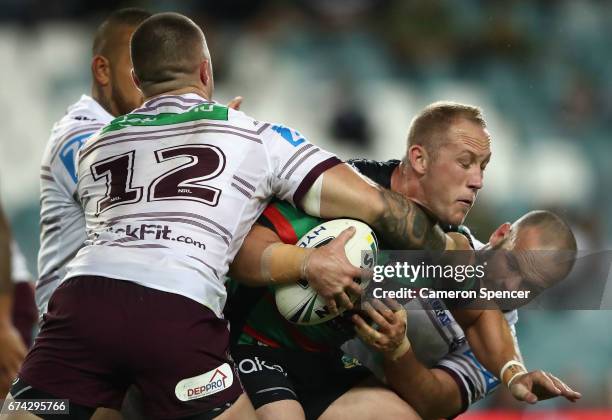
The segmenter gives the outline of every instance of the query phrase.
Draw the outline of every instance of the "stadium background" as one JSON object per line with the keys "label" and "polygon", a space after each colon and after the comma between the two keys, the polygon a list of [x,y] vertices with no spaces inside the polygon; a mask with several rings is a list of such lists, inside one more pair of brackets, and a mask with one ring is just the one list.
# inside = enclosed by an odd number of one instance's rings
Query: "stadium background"
{"label": "stadium background", "polygon": [[[407,128],[412,116],[423,106],[441,98],[471,103],[483,107],[492,133],[493,159],[486,173],[485,186],[467,221],[477,236],[485,241],[493,227],[530,209],[546,208],[558,211],[570,221],[578,237],[580,250],[610,250],[612,230],[612,196],[609,189],[612,178],[612,56],[608,50],[612,32],[612,3],[592,0],[527,1],[443,0],[262,0],[186,1],[154,0],[137,2],[58,0],[0,0],[0,55],[2,87],[0,91],[0,182],[2,201],[33,274],[38,244],[38,195],[40,158],[51,126],[83,92],[89,92],[90,49],[93,29],[114,7],[139,6],[154,11],[181,11],[203,26],[213,57],[217,100],[224,103],[237,94],[245,97],[243,110],[258,118],[282,122],[301,131],[306,137],[344,157],[399,158],[404,151]],[[577,406],[555,400],[528,409],[612,408],[612,311],[521,311],[518,334],[528,366],[550,370],[585,394]],[[509,401],[507,393],[499,393],[477,407],[524,408]],[[603,307],[612,309],[612,284],[604,297]]]}

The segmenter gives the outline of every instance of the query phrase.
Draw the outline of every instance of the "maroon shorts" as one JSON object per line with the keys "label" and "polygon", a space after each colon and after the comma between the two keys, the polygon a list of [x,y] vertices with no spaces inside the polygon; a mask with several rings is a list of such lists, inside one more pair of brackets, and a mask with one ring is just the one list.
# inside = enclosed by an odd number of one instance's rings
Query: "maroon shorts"
{"label": "maroon shorts", "polygon": [[173,418],[206,412],[233,403],[243,391],[234,366],[228,354],[229,333],[227,323],[201,304],[180,295],[164,292],[141,286],[131,282],[100,277],[84,276],[70,279],[61,285],[53,294],[39,334],[21,369],[20,377],[33,388],[87,407],[106,407],[119,409],[127,387],[133,383],[142,391],[147,418]]}

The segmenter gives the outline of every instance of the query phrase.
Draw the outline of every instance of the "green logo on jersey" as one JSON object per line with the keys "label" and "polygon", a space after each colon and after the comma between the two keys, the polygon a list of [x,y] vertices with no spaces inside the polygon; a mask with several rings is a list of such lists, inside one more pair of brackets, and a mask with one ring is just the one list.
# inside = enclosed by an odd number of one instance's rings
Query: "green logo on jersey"
{"label": "green logo on jersey", "polygon": [[357,359],[347,354],[343,354],[341,360],[345,369],[350,369],[355,367],[362,366],[362,363]]}
{"label": "green logo on jersey", "polygon": [[162,113],[154,115],[138,114],[129,114],[116,118],[102,130],[102,134],[122,129],[126,127],[139,126],[161,126],[170,125],[199,120],[228,120],[228,109],[227,107],[211,103],[204,103],[182,113]]}

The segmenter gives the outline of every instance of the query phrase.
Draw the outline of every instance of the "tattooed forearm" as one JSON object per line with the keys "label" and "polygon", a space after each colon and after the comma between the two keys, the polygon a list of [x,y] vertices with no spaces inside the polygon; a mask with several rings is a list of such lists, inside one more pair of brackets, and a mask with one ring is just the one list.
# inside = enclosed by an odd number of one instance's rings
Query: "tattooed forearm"
{"label": "tattooed forearm", "polygon": [[400,194],[384,189],[380,189],[380,194],[384,205],[384,209],[382,213],[373,224],[373,227],[382,234],[388,244],[395,244],[397,249],[419,249],[444,250],[445,246],[445,234],[436,222],[429,217],[418,205],[411,201],[406,199]]}

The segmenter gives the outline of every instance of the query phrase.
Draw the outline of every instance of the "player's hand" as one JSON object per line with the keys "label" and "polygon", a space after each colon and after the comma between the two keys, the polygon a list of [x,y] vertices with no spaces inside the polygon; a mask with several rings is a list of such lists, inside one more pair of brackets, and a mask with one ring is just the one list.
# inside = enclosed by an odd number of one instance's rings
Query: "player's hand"
{"label": "player's hand", "polygon": [[339,308],[352,309],[353,307],[349,293],[355,296],[361,295],[361,287],[353,280],[361,276],[362,270],[352,265],[348,260],[345,253],[345,244],[355,235],[355,228],[351,227],[346,229],[337,237],[328,244],[316,249],[309,255],[305,269],[305,278],[313,288],[325,301],[331,313],[335,314],[339,313]]}
{"label": "player's hand", "polygon": [[0,325],[0,394],[2,399],[7,392],[13,379],[16,378],[20,367],[26,355],[27,351],[26,347],[17,331],[10,322],[2,322]]}
{"label": "player's hand", "polygon": [[389,307],[380,301],[375,299],[370,302],[366,302],[362,305],[362,309],[368,316],[373,321],[378,325],[378,329],[373,328],[359,315],[354,315],[353,320],[357,334],[362,340],[376,350],[382,353],[387,359],[396,360],[408,351],[410,344],[406,336],[407,322],[407,313],[405,309],[395,301],[388,301]]}
{"label": "player's hand", "polygon": [[237,111],[240,110],[241,105],[242,105],[243,98],[242,96],[238,96],[234,98],[227,104],[227,107],[233,109]]}
{"label": "player's hand", "polygon": [[571,402],[575,402],[581,398],[581,394],[573,390],[558,378],[551,374],[539,370],[525,373],[520,376],[511,382],[510,390],[512,394],[517,400],[526,402],[533,404],[540,400],[544,400],[556,397],[564,397]]}

